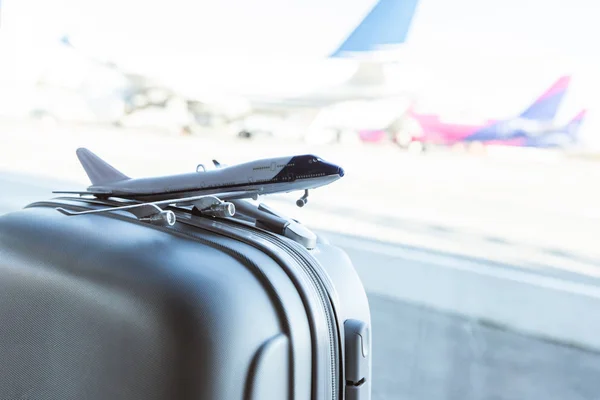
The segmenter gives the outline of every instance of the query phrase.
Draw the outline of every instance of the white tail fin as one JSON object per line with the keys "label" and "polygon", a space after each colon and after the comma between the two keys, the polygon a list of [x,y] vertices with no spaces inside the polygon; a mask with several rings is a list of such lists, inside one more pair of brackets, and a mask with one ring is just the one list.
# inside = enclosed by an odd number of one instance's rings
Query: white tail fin
{"label": "white tail fin", "polygon": [[85,170],[93,185],[98,185],[130,179],[129,177],[120,172],[93,153],[85,148],[79,148],[76,152],[80,162]]}

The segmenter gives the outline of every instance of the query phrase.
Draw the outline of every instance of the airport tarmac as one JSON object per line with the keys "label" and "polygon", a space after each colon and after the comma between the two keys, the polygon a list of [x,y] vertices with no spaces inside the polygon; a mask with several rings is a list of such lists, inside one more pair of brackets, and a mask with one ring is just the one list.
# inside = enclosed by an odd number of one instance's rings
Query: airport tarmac
{"label": "airport tarmac", "polygon": [[600,348],[600,315],[596,311],[600,303],[600,250],[594,243],[600,232],[599,191],[594,183],[600,178],[600,164],[563,160],[559,157],[488,157],[438,153],[414,156],[383,146],[318,146],[190,137],[165,137],[158,134],[142,135],[138,132],[100,129],[35,129],[1,129],[0,167],[1,213],[17,209],[31,201],[51,197],[51,189],[74,189],[86,187],[88,181],[73,152],[84,145],[130,176],[145,176],[193,170],[198,162],[209,164],[214,157],[222,163],[234,163],[264,156],[311,152],[344,166],[347,174],[341,181],[313,192],[306,207],[299,209],[292,204],[297,194],[262,199],[307,224],[349,253],[369,293],[373,315],[374,357],[373,399],[476,399],[487,398],[510,399],[538,398],[557,399],[593,399],[600,390],[595,378],[600,371],[600,354],[585,348]]}

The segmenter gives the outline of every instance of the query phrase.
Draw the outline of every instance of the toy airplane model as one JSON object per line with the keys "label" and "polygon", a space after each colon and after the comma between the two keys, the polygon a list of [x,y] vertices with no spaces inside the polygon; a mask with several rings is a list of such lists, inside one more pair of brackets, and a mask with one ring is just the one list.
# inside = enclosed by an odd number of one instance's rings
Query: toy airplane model
{"label": "toy airplane model", "polygon": [[92,184],[86,191],[56,191],[52,192],[85,195],[92,195],[98,198],[114,197],[139,201],[139,204],[111,207],[103,209],[75,212],[60,208],[56,209],[62,213],[70,216],[123,210],[129,212],[141,220],[157,224],[174,225],[176,218],[171,210],[163,210],[160,206],[177,205],[193,205],[203,214],[222,217],[232,217],[235,213],[235,205],[227,200],[250,198],[256,199],[260,195],[305,190],[304,194],[296,203],[300,208],[307,203],[308,190],[329,184],[344,176],[344,169],[312,155],[304,155],[258,160],[231,166],[224,166],[213,159],[216,169],[207,171],[202,164],[198,165],[195,172],[166,176],[143,178],[130,178],[119,171],[85,148],[78,148],[76,153]]}

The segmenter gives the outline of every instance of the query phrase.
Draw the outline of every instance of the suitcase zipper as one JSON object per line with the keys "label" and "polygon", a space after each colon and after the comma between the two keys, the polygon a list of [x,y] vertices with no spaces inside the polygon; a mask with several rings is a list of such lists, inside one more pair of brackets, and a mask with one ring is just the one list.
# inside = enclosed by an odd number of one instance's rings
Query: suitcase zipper
{"label": "suitcase zipper", "polygon": [[318,265],[316,259],[314,262],[303,255],[299,250],[288,244],[283,240],[275,236],[257,231],[254,234],[261,236],[283,248],[300,261],[299,264],[301,264],[317,289],[322,305],[326,313],[330,347],[330,368],[332,388],[332,399],[337,400],[339,387],[338,377],[342,376],[341,367],[344,365],[341,359],[342,353],[340,349],[340,344],[342,340],[339,336],[338,320],[332,298],[332,290],[328,289],[322,274],[314,266]]}
{"label": "suitcase zipper", "polygon": [[[174,207],[168,207],[189,215],[189,219],[177,218],[178,222],[199,228],[237,240],[241,240],[264,251],[264,246],[257,246],[257,243],[244,240],[243,236],[234,233],[224,227],[240,230],[246,233],[250,233],[282,249],[300,265],[303,272],[311,283],[317,294],[321,308],[325,313],[328,331],[329,343],[329,352],[331,391],[331,400],[341,400],[341,387],[337,376],[341,376],[341,369],[343,365],[343,352],[340,345],[344,341],[339,335],[344,331],[339,328],[338,320],[335,311],[335,304],[338,304],[333,285],[325,272],[320,268],[320,264],[309,254],[305,255],[298,249],[277,236],[268,232],[263,231],[258,228],[244,224],[234,220],[200,218],[206,221],[210,221],[210,224],[198,225],[191,223],[192,210]],[[58,198],[51,201],[42,201],[31,204],[26,208],[38,206],[67,206],[80,209],[86,209],[86,207],[61,202],[60,200],[76,201],[90,204],[118,206],[123,203],[82,198]],[[236,250],[229,247],[188,233],[172,227],[171,228],[152,227],[167,231],[172,230],[191,238],[200,239],[208,245],[221,247],[239,254]]]}
{"label": "suitcase zipper", "polygon": [[[316,291],[321,308],[325,313],[329,342],[329,368],[331,384],[331,399],[340,400],[340,383],[338,378],[341,374],[341,368],[343,364],[341,346],[342,340],[339,336],[340,329],[335,311],[335,306],[338,302],[331,281],[315,259],[310,254],[305,255],[297,248],[290,243],[273,234],[263,231],[258,228],[229,219],[221,219],[217,220],[201,218],[205,221],[211,222],[202,226],[192,225],[238,240],[245,240],[239,235],[224,227],[240,230],[246,233],[250,233],[270,243],[283,250],[301,266],[302,270]],[[186,213],[191,214],[190,210],[185,209],[173,208]],[[187,220],[179,217],[178,222],[186,223],[192,219]],[[247,243],[256,247],[255,242]]]}

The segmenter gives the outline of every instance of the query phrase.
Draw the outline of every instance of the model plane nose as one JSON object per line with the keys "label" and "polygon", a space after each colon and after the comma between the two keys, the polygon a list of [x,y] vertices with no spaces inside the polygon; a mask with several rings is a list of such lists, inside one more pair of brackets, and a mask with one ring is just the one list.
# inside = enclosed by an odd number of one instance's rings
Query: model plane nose
{"label": "model plane nose", "polygon": [[345,173],[343,168],[339,167],[338,168],[338,175],[341,177],[343,177]]}

